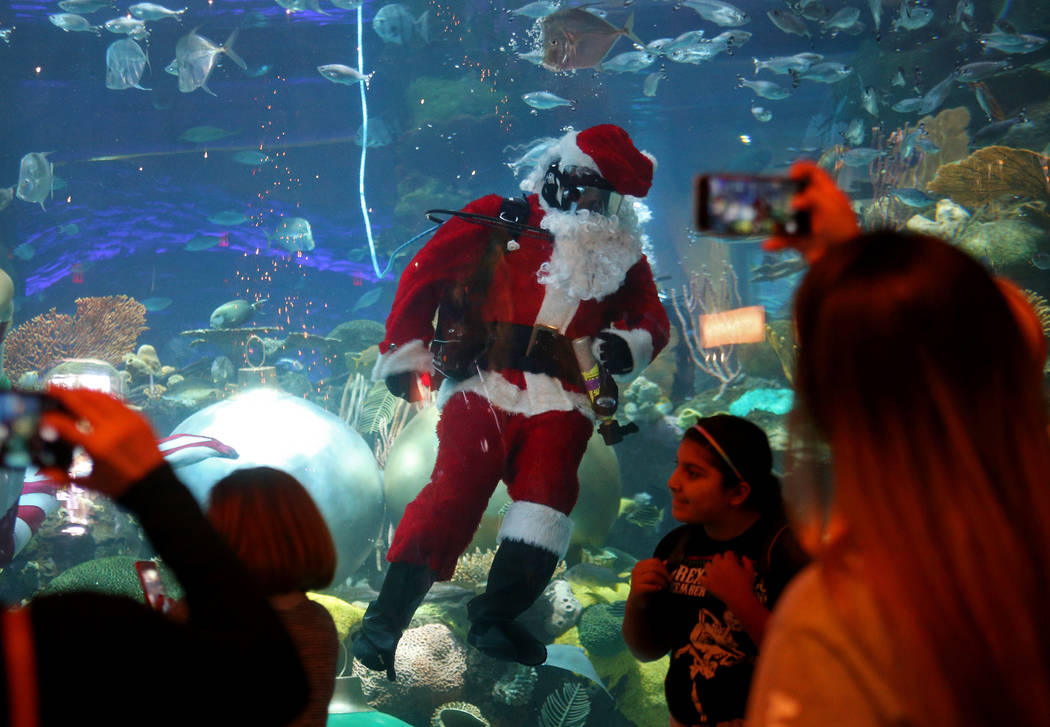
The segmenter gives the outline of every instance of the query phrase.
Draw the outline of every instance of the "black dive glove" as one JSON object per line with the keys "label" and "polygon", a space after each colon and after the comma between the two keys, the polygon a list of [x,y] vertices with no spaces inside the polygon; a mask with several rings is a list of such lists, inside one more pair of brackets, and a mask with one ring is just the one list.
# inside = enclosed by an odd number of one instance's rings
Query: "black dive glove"
{"label": "black dive glove", "polygon": [[598,348],[598,357],[601,363],[608,373],[617,375],[629,373],[634,367],[634,362],[632,354],[628,345],[624,339],[614,333],[602,332],[596,335],[600,342]]}

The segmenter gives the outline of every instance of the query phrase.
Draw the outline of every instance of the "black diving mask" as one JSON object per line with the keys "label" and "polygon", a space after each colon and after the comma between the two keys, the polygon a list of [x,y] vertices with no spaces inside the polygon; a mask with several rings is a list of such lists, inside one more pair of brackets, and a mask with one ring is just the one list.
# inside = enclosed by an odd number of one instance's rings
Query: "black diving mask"
{"label": "black diving mask", "polygon": [[610,183],[592,170],[578,167],[568,167],[562,171],[555,162],[548,169],[541,192],[543,197],[551,207],[570,212],[585,210],[605,216],[612,216],[618,214],[624,195],[618,194]]}

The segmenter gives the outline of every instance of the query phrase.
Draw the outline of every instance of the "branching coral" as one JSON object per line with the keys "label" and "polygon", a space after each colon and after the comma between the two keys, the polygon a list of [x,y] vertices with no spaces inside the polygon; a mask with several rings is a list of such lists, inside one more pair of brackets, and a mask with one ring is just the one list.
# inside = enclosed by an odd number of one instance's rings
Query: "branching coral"
{"label": "branching coral", "polygon": [[1050,201],[1050,158],[1032,151],[1001,146],[990,146],[977,150],[966,159],[940,167],[935,178],[927,185],[932,192],[949,197],[959,204],[974,207],[987,203],[1003,196],[1012,195]]}
{"label": "branching coral", "polygon": [[12,379],[17,380],[23,373],[33,370],[44,372],[67,358],[97,358],[114,365],[121,365],[124,354],[134,351],[138,337],[145,329],[145,306],[128,296],[116,296],[80,298],[76,300],[76,313],[72,316],[56,312],[54,308],[21,324],[11,331],[6,340],[6,368]]}

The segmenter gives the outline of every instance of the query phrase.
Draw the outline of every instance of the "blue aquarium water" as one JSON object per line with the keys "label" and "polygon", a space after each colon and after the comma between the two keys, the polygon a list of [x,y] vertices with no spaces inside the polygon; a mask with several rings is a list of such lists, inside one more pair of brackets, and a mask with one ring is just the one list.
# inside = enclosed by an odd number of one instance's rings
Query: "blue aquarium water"
{"label": "blue aquarium water", "polygon": [[[603,683],[553,667],[510,669],[464,646],[464,603],[481,589],[509,497],[499,487],[451,584],[437,587],[426,603],[428,622],[448,625],[460,674],[431,685],[426,652],[413,664],[419,679],[397,687],[358,666],[366,697],[376,709],[413,725],[666,724],[660,668],[631,662],[616,630],[629,571],[673,527],[666,484],[683,426],[717,412],[741,413],[767,431],[779,466],[788,445],[794,349],[790,302],[806,266],[793,252],[763,252],[760,235],[714,236],[694,226],[694,178],[704,173],[783,176],[797,158],[816,160],[850,196],[862,227],[918,230],[946,237],[1022,287],[1050,326],[1050,157],[1050,17],[1042,1],[872,0],[651,0],[510,4],[497,0],[192,0],[172,5],[17,0],[0,7],[0,265],[12,286],[0,285],[6,379],[28,389],[52,380],[110,387],[147,414],[161,438],[177,431],[212,437],[238,450],[240,461],[204,452],[183,471],[202,500],[214,479],[240,464],[273,464],[300,474],[322,465],[335,473],[309,485],[339,543],[339,580],[326,592],[350,604],[351,629],[380,584],[390,531],[429,477],[435,456],[436,403],[407,405],[371,378],[402,274],[448,213],[428,220],[430,209],[456,210],[487,193],[515,197],[549,141],[598,124],[616,124],[657,161],[652,188],[644,200],[629,200],[645,234],[644,248],[675,335],[650,368],[619,381],[618,425],[639,427],[613,448],[594,438],[580,468],[581,493],[565,573],[544,602],[568,604],[564,624],[538,618],[548,640],[574,646]],[[45,591],[59,576],[90,578],[91,560],[152,554],[133,521],[110,504],[77,493],[34,495],[45,516],[19,529],[0,587],[8,603]],[[749,341],[704,346],[705,315],[758,306]],[[1,487],[5,512],[38,487],[20,471],[7,471]],[[283,403],[261,405],[244,391],[268,387]]]}

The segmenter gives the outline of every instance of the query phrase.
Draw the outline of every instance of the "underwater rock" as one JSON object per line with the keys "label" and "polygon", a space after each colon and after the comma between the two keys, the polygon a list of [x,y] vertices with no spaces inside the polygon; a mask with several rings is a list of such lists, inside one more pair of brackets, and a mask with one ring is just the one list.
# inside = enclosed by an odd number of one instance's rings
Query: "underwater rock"
{"label": "underwater rock", "polygon": [[381,342],[385,336],[385,327],[382,323],[367,319],[354,319],[339,324],[325,336],[329,339],[335,339],[340,342],[341,352],[360,352]]}
{"label": "underwater rock", "polygon": [[970,213],[964,208],[950,199],[942,199],[936,204],[935,219],[931,220],[921,215],[915,215],[907,221],[906,228],[914,232],[936,236],[948,240],[952,240],[967,227],[971,218]]}
{"label": "underwater rock", "polygon": [[139,360],[145,364],[152,373],[156,375],[161,373],[162,365],[156,350],[152,345],[146,344],[140,346],[135,355]]}
{"label": "underwater rock", "polygon": [[213,437],[236,449],[239,459],[212,458],[181,468],[178,475],[199,501],[204,503],[212,486],[231,471],[245,467],[265,465],[283,469],[299,479],[317,504],[335,540],[338,558],[336,579],[341,580],[352,574],[373,551],[382,521],[383,507],[382,478],[372,450],[362,438],[337,417],[308,401],[274,389],[259,387],[245,390],[230,398],[211,405],[185,419],[174,431]]}
{"label": "underwater rock", "polygon": [[447,702],[465,699],[465,678],[467,671],[467,648],[446,625],[433,623],[407,629],[398,644],[395,656],[396,683],[387,680],[385,672],[373,671],[354,661],[353,675],[361,678],[362,691],[372,706],[413,724],[424,724],[428,722],[434,709]]}
{"label": "underwater rock", "polygon": [[[590,440],[579,469],[580,492],[576,505],[570,514],[574,522],[572,543],[601,546],[617,518],[621,493],[621,477],[616,454],[596,432]],[[390,449],[383,476],[387,515],[394,523],[399,520],[406,506],[428,482],[436,459],[437,443],[436,426],[439,414],[437,407],[429,407],[419,412],[406,426]],[[486,508],[480,525],[469,547],[493,548],[502,517],[500,512],[510,500],[504,484],[500,481]]]}
{"label": "underwater rock", "polygon": [[785,415],[790,412],[793,402],[793,391],[789,389],[777,389],[764,388],[750,390],[732,402],[729,407],[729,413],[734,416],[745,417],[756,409],[779,415]]}
{"label": "underwater rock", "polygon": [[957,203],[971,207],[976,207],[1006,196],[1028,197],[1038,200],[1050,200],[1050,183],[1046,170],[1050,162],[1050,158],[1033,151],[1002,146],[990,146],[979,149],[964,160],[945,165],[939,168],[935,177],[927,187],[933,193],[949,197]]}
{"label": "underwater rock", "polygon": [[672,404],[664,392],[659,386],[643,376],[639,376],[631,383],[623,393],[621,402],[624,407],[623,411],[628,420],[641,424],[649,424],[659,420],[673,409]]}
{"label": "underwater rock", "polygon": [[1046,234],[1040,229],[1019,219],[1003,219],[997,221],[973,224],[955,241],[957,245],[977,259],[986,262],[994,271],[1010,273],[1011,268],[1018,268],[1023,272],[1028,272],[1032,267],[1030,261],[1045,245]]}
{"label": "underwater rock", "polygon": [[492,689],[492,695],[495,700],[509,706],[521,706],[526,704],[530,701],[538,679],[538,674],[535,668],[517,664],[508,668],[504,675],[496,682]]}
{"label": "underwater rock", "polygon": [[551,581],[544,590],[540,598],[519,617],[519,621],[537,638],[549,644],[576,624],[582,611],[582,604],[575,596],[568,581],[559,578]]}

